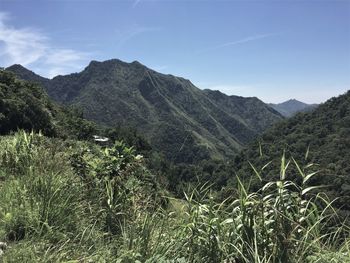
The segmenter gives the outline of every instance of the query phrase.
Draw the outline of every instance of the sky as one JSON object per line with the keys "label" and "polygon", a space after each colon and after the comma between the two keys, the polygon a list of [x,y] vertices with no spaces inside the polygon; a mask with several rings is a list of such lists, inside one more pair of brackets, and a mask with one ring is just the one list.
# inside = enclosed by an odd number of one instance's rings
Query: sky
{"label": "sky", "polygon": [[278,103],[293,98],[309,103],[319,103],[350,90],[350,0],[341,1],[295,0],[247,0],[243,1],[231,0],[124,0],[0,0],[0,66],[5,67],[15,64],[21,64],[39,74],[50,78],[60,74],[67,74],[83,70],[91,60],[103,61],[108,59],[117,58],[127,62],[137,61],[157,71],[187,78],[199,88],[219,90],[229,95],[236,95],[248,97],[255,96],[266,102]]}

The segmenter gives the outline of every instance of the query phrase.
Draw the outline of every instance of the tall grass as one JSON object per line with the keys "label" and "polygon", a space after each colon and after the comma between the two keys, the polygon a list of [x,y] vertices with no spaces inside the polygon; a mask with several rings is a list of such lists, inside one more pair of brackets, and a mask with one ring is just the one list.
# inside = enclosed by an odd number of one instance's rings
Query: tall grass
{"label": "tall grass", "polygon": [[73,175],[69,166],[62,158],[62,153],[51,152],[49,148],[41,147],[42,136],[31,133],[20,132],[11,139],[3,140],[0,159],[2,172],[6,174],[6,179],[1,185],[0,198],[1,234],[10,240],[20,240],[28,236],[41,236],[47,233],[53,233],[57,234],[57,239],[62,239],[62,235],[67,235],[77,227],[78,218],[81,211],[80,198],[79,194],[81,185],[75,176]]}
{"label": "tall grass", "polygon": [[[349,228],[337,221],[336,213],[327,197],[320,193],[320,187],[308,185],[317,174],[312,165],[300,166],[294,159],[288,160],[282,155],[279,179],[265,184],[258,191],[251,191],[249,183],[237,178],[237,194],[219,202],[209,183],[188,188],[182,201],[168,196],[168,203],[161,200],[163,194],[133,149],[119,143],[110,148],[104,149],[90,144],[74,143],[67,147],[60,141],[53,142],[38,134],[19,132],[12,137],[2,137],[0,148],[1,179],[0,184],[0,239],[10,243],[10,247],[1,258],[3,262],[161,262],[223,262],[228,263],[327,262],[349,262]],[[299,174],[300,185],[287,179],[290,167]],[[260,169],[251,167],[257,179],[263,181],[262,170],[268,169],[268,165]]]}
{"label": "tall grass", "polygon": [[[238,177],[237,197],[228,199],[220,203],[215,202],[208,186],[198,187],[186,194],[185,207],[186,215],[180,225],[182,235],[178,236],[175,242],[182,242],[182,250],[180,255],[185,257],[189,262],[306,262],[330,251],[336,251],[348,246],[346,241],[342,247],[342,240],[348,240],[348,228],[339,222],[336,213],[327,197],[317,191],[320,186],[309,186],[307,182],[318,173],[313,171],[308,172],[312,165],[300,167],[294,159],[287,161],[283,155],[281,159],[280,179],[276,181],[269,182],[255,192],[250,192],[248,184],[244,184]],[[294,165],[301,178],[301,186],[287,179],[287,170],[290,165]],[[349,249],[339,256],[342,260],[350,256]],[[253,170],[259,180],[263,180],[259,171],[253,166]],[[339,224],[335,227],[335,222]]]}

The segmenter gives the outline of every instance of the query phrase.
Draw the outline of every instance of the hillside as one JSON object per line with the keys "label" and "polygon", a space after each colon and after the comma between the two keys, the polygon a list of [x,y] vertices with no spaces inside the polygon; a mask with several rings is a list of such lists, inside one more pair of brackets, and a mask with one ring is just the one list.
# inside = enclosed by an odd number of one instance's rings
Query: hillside
{"label": "hillside", "polygon": [[[0,136],[0,254],[1,262],[216,262],[242,262],[246,263],[268,258],[268,262],[347,262],[349,255],[349,227],[345,224],[339,227],[339,219],[324,195],[316,196],[304,193],[326,179],[328,184],[335,182],[342,193],[329,191],[330,197],[339,196],[338,203],[347,206],[349,186],[345,176],[350,172],[348,164],[350,92],[326,103],[313,112],[300,114],[282,122],[262,136],[262,157],[251,147],[235,160],[235,167],[240,166],[238,174],[243,179],[250,179],[253,172],[244,165],[248,157],[252,157],[256,166],[261,165],[269,158],[275,158],[271,166],[264,170],[265,174],[260,186],[254,183],[250,189],[238,180],[234,186],[234,193],[221,202],[221,193],[209,184],[205,184],[206,179],[183,187],[184,199],[178,199],[164,187],[156,169],[149,169],[146,160],[136,150],[141,142],[137,136],[130,138],[134,148],[118,141],[103,147],[88,141],[78,141],[79,137],[73,137],[74,132],[86,131],[84,124],[90,124],[72,112],[52,102],[41,88],[35,84],[15,78],[12,73],[0,71],[1,98],[0,103],[2,132],[7,136]],[[315,156],[332,158],[335,153],[338,159],[329,159],[330,168],[342,169],[342,176],[324,174],[323,180],[317,179],[319,175],[311,174],[307,183],[301,183],[299,187],[290,182],[276,178],[281,152],[277,145],[285,145],[284,138],[288,139],[287,158],[294,152],[299,164],[303,165],[304,146],[290,146],[296,141],[309,144],[311,161],[320,161]],[[229,97],[217,91],[204,91],[208,100],[221,105],[223,112],[239,113],[242,118],[254,114],[259,118],[264,116],[245,110],[259,105],[260,100]],[[216,165],[214,160],[205,160],[201,171],[214,179],[208,182],[223,181],[233,176],[220,161]],[[63,130],[70,140],[49,137],[23,131],[11,132],[21,128],[28,130],[43,131],[45,135],[62,137]],[[109,129],[110,136],[118,140],[124,131],[119,129]],[[288,179],[298,176],[293,164],[286,169]],[[181,174],[175,174],[174,179],[180,184],[186,174],[183,169]],[[246,123],[259,130],[264,124]],[[200,176],[197,170],[191,177]],[[189,168],[194,165],[180,164]]]}
{"label": "hillside", "polygon": [[320,197],[307,197],[302,193],[307,189],[305,185],[298,189],[292,187],[290,182],[269,182],[256,192],[252,192],[241,184],[237,184],[237,196],[231,196],[223,202],[217,202],[213,196],[214,192],[207,184],[188,188],[184,199],[175,198],[162,188],[157,179],[144,165],[143,159],[134,149],[118,142],[105,148],[85,141],[65,141],[20,131],[10,136],[0,136],[0,261],[37,263],[56,262],[146,262],[174,262],[240,262],[244,263],[259,262],[309,263],[320,262],[346,263],[349,258],[349,226],[331,227],[329,223],[338,218]]}
{"label": "hillside", "polygon": [[14,74],[0,69],[0,134],[7,134],[22,129],[30,131],[40,131],[45,135],[50,136],[67,137],[79,139],[88,138],[92,135],[95,130],[95,126],[90,122],[85,120],[78,114],[74,111],[58,105],[51,101],[43,89],[37,85],[16,78]]}
{"label": "hillside", "polygon": [[[322,261],[346,262],[349,257],[349,226],[338,227],[339,219],[322,197],[305,195],[304,191],[311,185],[301,184],[301,188],[293,187],[290,182],[275,181],[273,175],[278,174],[274,165],[270,166],[266,184],[256,190],[248,189],[238,181],[235,186],[235,193],[223,202],[217,200],[218,193],[210,185],[198,183],[184,188],[184,199],[177,199],[164,187],[156,170],[148,168],[146,160],[136,150],[141,140],[133,140],[134,148],[118,141],[104,148],[92,142],[75,140],[82,138],[73,134],[85,134],[88,139],[91,124],[72,112],[52,102],[41,88],[34,84],[16,78],[12,73],[0,70],[0,109],[1,123],[0,155],[0,262],[219,262],[231,261],[248,263],[260,258],[270,258],[272,262],[305,262],[310,263]],[[348,164],[350,91],[348,93],[321,106],[315,116],[311,113],[298,115],[276,126],[273,139],[287,129],[308,132],[314,128],[323,129],[307,138],[310,143],[322,145],[322,138],[328,141],[328,146],[319,148],[327,158],[338,157],[331,168],[344,169],[343,178],[350,172]],[[349,203],[346,194],[349,189],[349,182],[335,174],[328,182],[336,181],[338,187],[345,191],[336,195],[345,207]],[[231,109],[232,100],[217,92],[206,91],[213,101],[221,102],[223,110]],[[222,165],[215,167],[212,159],[202,169],[217,177],[228,178],[233,175],[226,170],[226,175],[213,172]],[[11,132],[21,129],[41,131],[49,137],[23,131]],[[242,178],[249,178],[250,172],[241,167],[239,174]],[[123,131],[111,129],[111,134],[118,140]],[[278,149],[271,149],[265,156],[277,156]],[[288,178],[295,169],[290,165],[287,172]],[[298,123],[313,125],[304,130]],[[315,176],[310,176],[312,184],[319,182]],[[181,183],[182,177],[176,174],[175,178]],[[254,98],[248,104],[259,103]],[[263,143],[264,154],[268,145]],[[310,157],[316,153],[310,150]],[[270,138],[264,134],[266,142]]]}
{"label": "hillside", "polygon": [[177,162],[196,162],[210,157],[219,159],[236,155],[241,149],[274,123],[282,119],[281,115],[256,98],[244,98],[236,96],[227,96],[217,91],[203,91],[194,86],[190,81],[179,77],[159,73],[144,66],[138,62],[127,63],[115,59],[102,62],[92,61],[82,72],[63,76],[57,76],[51,80],[43,78],[18,65],[7,68],[23,79],[40,82],[46,89],[50,97],[61,103],[80,107],[87,118],[103,125],[112,126],[123,124],[134,127],[147,138],[155,149],[161,151],[171,160]]}
{"label": "hillside", "polygon": [[[283,150],[285,150],[287,159],[293,157],[300,162],[305,165],[310,162],[318,165],[313,169],[320,171],[315,179],[317,183],[327,185],[326,189],[331,197],[338,197],[337,204],[345,209],[350,210],[350,162],[349,164],[350,156],[349,150],[350,146],[350,90],[343,95],[329,100],[315,109],[314,111],[305,113],[300,113],[289,119],[283,121],[264,133],[259,140],[252,144],[236,159],[236,167],[238,170],[238,174],[244,177],[248,174],[253,174],[250,165],[246,162],[249,160],[255,167],[260,168],[269,161],[272,160],[268,173],[263,172],[263,177],[265,181],[271,180],[279,175],[280,163]],[[299,180],[299,178],[293,170],[288,176],[292,179]],[[260,141],[262,155],[260,157],[259,148]],[[308,151],[307,158],[304,157]]]}
{"label": "hillside", "polygon": [[309,111],[317,107],[319,105],[315,104],[307,104],[294,99],[292,99],[281,103],[275,104],[271,104],[273,103],[267,104],[270,106],[280,113],[284,116],[286,117],[290,117],[294,115],[299,112],[304,112]]}

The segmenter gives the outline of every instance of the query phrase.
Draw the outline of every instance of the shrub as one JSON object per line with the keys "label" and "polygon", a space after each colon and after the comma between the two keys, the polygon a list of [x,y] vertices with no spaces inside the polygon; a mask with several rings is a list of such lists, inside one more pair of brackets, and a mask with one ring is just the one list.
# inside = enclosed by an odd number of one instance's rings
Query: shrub
{"label": "shrub", "polygon": [[153,176],[146,170],[142,164],[142,156],[136,155],[135,150],[131,147],[127,147],[123,142],[116,142],[111,148],[87,147],[71,155],[71,162],[76,171],[83,179],[87,188],[89,189],[89,200],[94,200],[95,206],[98,204],[96,210],[98,215],[104,218],[106,231],[111,234],[115,234],[120,233],[120,228],[125,220],[132,221],[145,211],[154,209],[161,201],[158,186],[154,181]]}

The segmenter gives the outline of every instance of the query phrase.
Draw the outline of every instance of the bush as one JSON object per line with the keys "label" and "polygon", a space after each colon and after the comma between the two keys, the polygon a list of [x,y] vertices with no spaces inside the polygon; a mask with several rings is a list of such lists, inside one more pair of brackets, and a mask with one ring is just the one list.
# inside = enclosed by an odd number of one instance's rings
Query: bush
{"label": "bush", "polygon": [[120,233],[120,227],[125,220],[132,221],[138,214],[142,214],[145,211],[154,209],[160,200],[158,185],[154,181],[152,175],[146,170],[142,164],[142,156],[135,154],[135,150],[131,147],[127,147],[123,142],[117,142],[110,148],[102,149],[99,147],[84,148],[72,154],[71,158],[71,162],[77,174],[81,176],[89,190],[89,200],[94,200],[94,204],[98,200],[98,208],[100,216],[104,217],[106,230],[111,234],[115,234]]}

